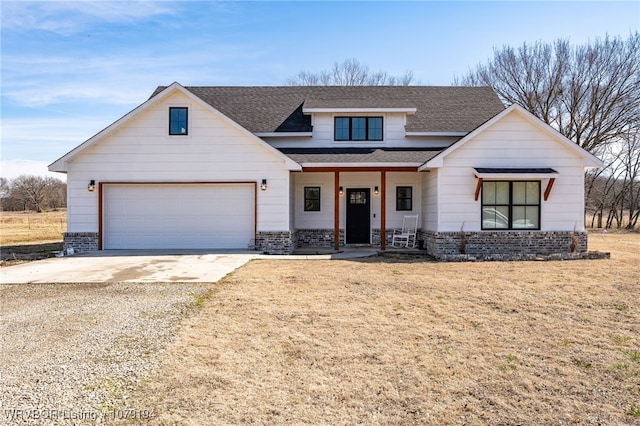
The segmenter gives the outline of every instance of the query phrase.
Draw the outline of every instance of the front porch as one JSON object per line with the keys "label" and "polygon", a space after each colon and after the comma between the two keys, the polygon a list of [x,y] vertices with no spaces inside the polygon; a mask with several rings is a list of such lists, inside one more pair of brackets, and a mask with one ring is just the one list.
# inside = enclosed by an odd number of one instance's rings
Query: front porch
{"label": "front porch", "polygon": [[[305,167],[302,173],[291,173],[292,197],[295,247],[329,247],[336,251],[347,245],[369,245],[379,247],[382,251],[391,245],[394,231],[401,228],[405,215],[417,215],[421,218],[422,206],[422,184],[424,172],[418,172],[416,167]],[[418,228],[422,227],[419,221]]]}

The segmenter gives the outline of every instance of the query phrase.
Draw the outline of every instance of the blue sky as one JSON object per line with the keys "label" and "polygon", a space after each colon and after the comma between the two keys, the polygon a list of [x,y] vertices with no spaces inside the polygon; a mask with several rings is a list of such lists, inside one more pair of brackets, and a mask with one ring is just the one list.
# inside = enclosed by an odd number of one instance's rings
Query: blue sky
{"label": "blue sky", "polygon": [[50,1],[6,1],[0,1],[1,25],[1,112],[2,128],[0,177],[14,177],[22,173],[46,175],[46,166],[147,99],[156,87],[177,81],[184,85],[282,85],[301,70],[317,72],[349,58],[355,58],[374,71],[382,70],[399,75],[410,69],[421,84],[448,85],[475,65],[491,58],[494,47],[567,38],[578,45],[606,35],[627,37],[632,32],[640,30],[640,2],[577,2],[461,2],[414,1],[410,2],[333,2],[125,1],[70,2]]}

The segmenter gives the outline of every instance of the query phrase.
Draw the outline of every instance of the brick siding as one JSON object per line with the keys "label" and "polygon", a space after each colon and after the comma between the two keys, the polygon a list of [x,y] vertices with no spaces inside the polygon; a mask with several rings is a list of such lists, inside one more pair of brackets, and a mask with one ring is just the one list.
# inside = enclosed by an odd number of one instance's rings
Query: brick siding
{"label": "brick siding", "polygon": [[291,254],[294,250],[297,244],[298,234],[288,231],[272,231],[268,232],[262,231],[256,234],[255,249],[268,254]]}
{"label": "brick siding", "polygon": [[75,253],[83,252],[98,251],[98,246],[99,234],[96,232],[65,232],[63,235],[63,249],[66,253],[69,248],[73,249]]}
{"label": "brick siding", "polygon": [[[297,247],[334,247],[334,229],[299,229],[296,231],[297,235]],[[344,229],[339,229],[339,242],[342,247],[345,242],[344,237]]]}
{"label": "brick siding", "polygon": [[441,233],[421,232],[419,236],[424,242],[424,247],[428,254],[438,259],[448,260],[455,257],[490,258],[498,260],[507,260],[552,255],[585,253],[587,249],[587,232],[555,232],[533,231],[506,231],[504,232],[445,232]]}

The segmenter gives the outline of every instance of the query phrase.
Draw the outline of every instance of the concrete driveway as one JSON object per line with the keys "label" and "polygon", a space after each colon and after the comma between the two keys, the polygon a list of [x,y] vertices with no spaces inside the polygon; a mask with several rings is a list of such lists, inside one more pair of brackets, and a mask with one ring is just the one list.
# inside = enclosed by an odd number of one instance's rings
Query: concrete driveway
{"label": "concrete driveway", "polygon": [[252,259],[261,256],[257,253],[248,251],[229,251],[217,253],[190,251],[183,252],[145,251],[104,251],[59,258],[53,258],[0,268],[0,284],[17,283],[77,283],[132,282],[215,282]]}
{"label": "concrete driveway", "polygon": [[303,249],[293,255],[265,255],[255,251],[229,250],[216,252],[193,250],[109,250],[77,254],[72,256],[36,261],[0,268],[0,284],[49,283],[94,283],[117,282],[215,282],[252,259],[318,260],[333,259],[349,259],[373,256],[377,254],[377,248],[347,248],[337,252],[330,249]]}

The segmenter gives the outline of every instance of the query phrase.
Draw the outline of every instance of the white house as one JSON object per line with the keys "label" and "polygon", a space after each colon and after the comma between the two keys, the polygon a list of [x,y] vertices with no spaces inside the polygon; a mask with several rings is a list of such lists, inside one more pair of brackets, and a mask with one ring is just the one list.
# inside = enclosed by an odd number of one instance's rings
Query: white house
{"label": "white house", "polygon": [[602,166],[599,160],[515,104],[505,109],[490,87],[185,87],[175,84],[158,88],[149,100],[51,164],[48,170],[67,173],[68,197],[68,225],[63,244],[78,251],[113,249],[256,249],[274,253],[289,253],[302,246],[380,245],[384,250],[406,215],[419,215],[418,238],[429,253],[440,258],[461,253],[476,255],[582,252],[588,248],[584,223],[584,169]]}

